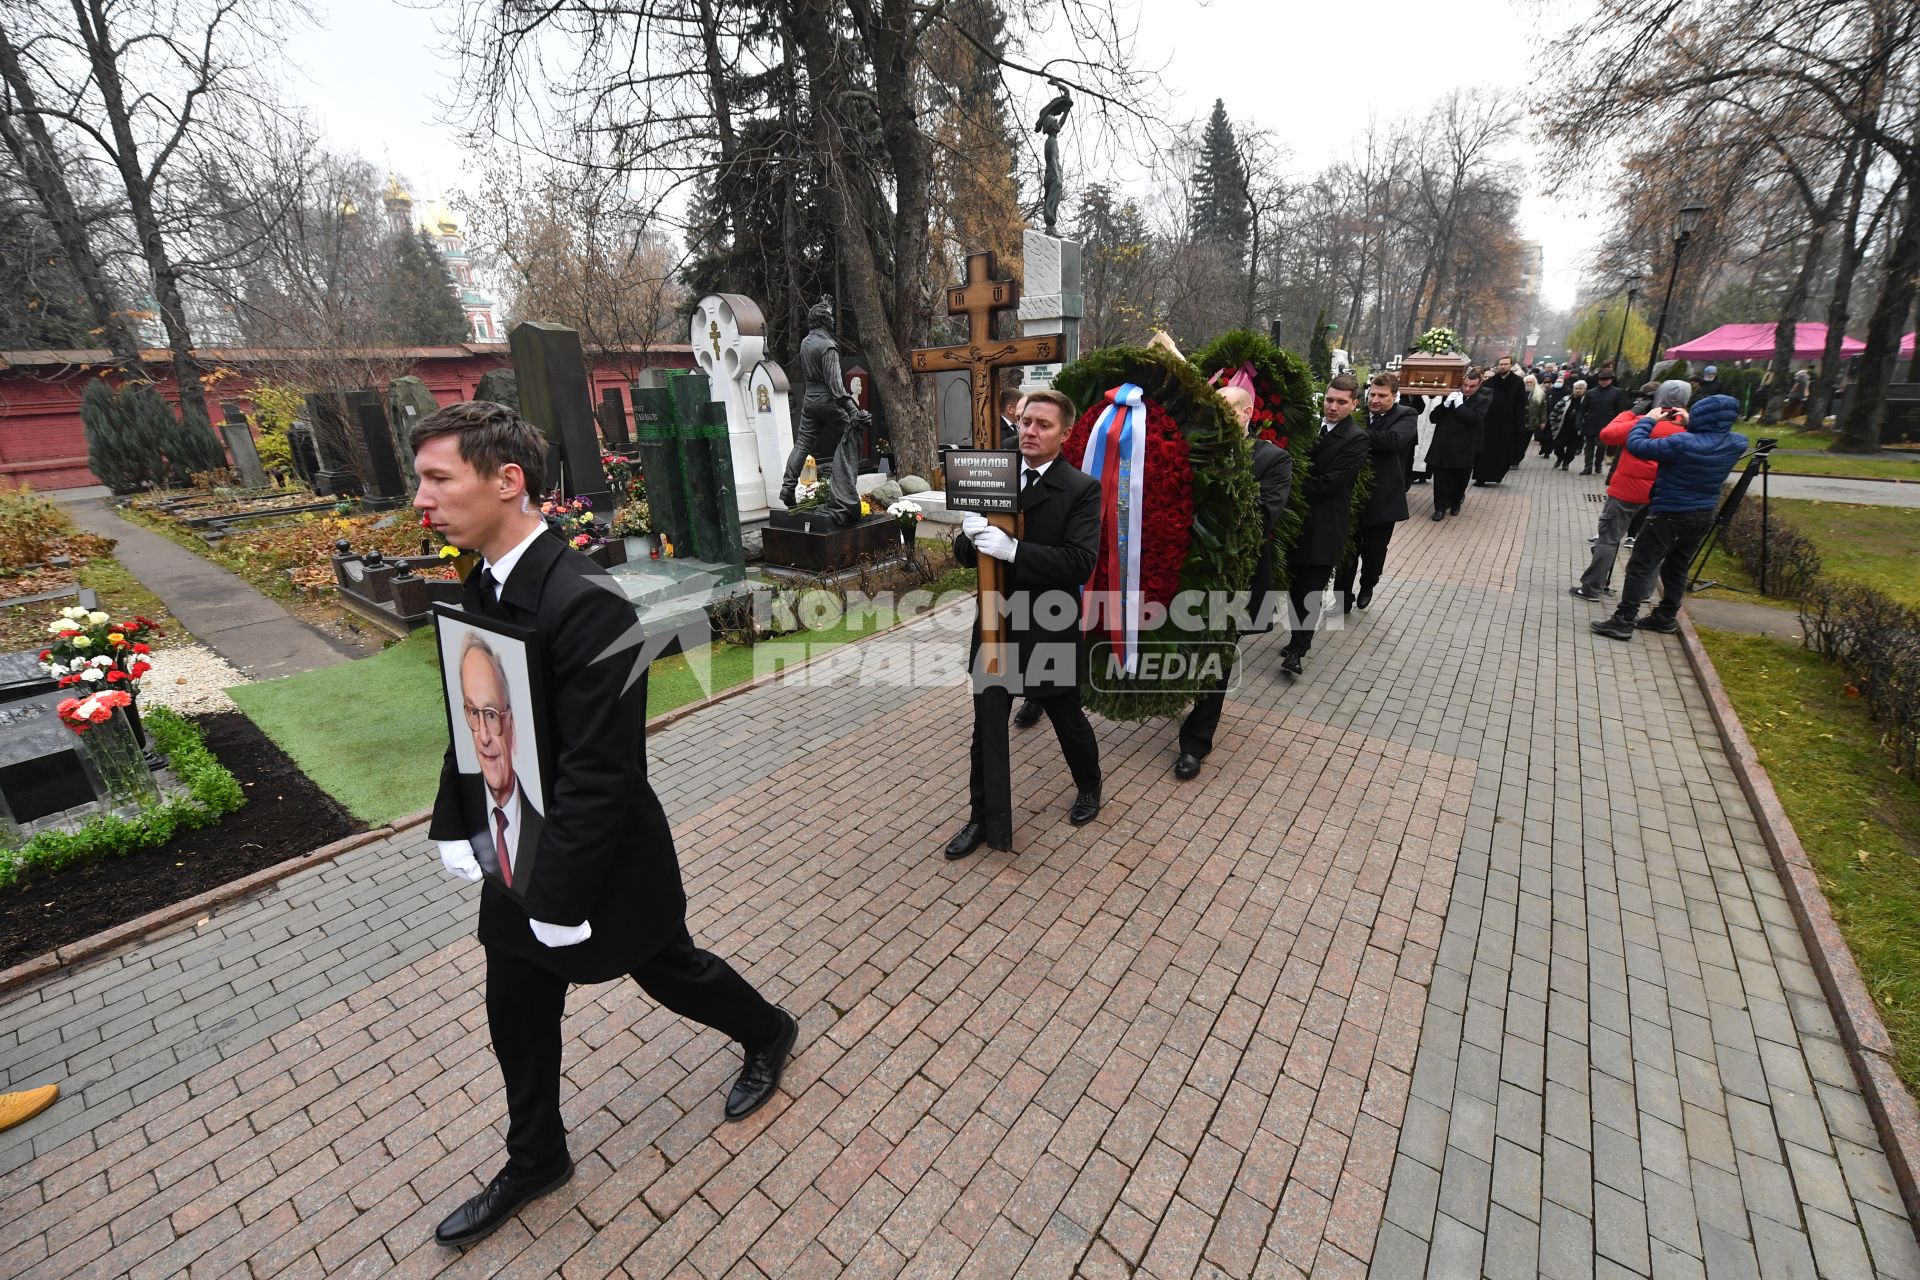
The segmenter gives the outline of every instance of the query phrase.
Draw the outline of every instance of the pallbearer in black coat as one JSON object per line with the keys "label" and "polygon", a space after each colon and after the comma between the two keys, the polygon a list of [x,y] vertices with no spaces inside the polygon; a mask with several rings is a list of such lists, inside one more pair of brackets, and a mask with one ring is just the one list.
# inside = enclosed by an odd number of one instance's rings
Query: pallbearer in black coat
{"label": "pallbearer in black coat", "polygon": [[[978,516],[968,516],[953,546],[958,563],[975,568],[982,553],[1003,560],[1007,620],[1003,635],[1017,656],[1017,667],[1004,682],[976,683],[970,766],[970,815],[945,848],[947,859],[964,858],[984,843],[1003,851],[1012,847],[1007,723],[1013,695],[1022,692],[1050,718],[1077,787],[1068,822],[1082,826],[1098,815],[1102,798],[1097,741],[1079,700],[1083,653],[1079,590],[1093,574],[1100,532],[1100,484],[1060,456],[1061,447],[1078,414],[1070,397],[1049,388],[1030,394],[1023,403],[1020,429],[1022,534],[1017,540]],[[971,656],[977,667],[981,633],[976,619]]]}
{"label": "pallbearer in black coat", "polygon": [[1459,515],[1476,456],[1481,452],[1483,421],[1493,394],[1482,385],[1481,370],[1469,367],[1464,376],[1462,390],[1450,393],[1430,414],[1435,429],[1427,456],[1427,466],[1433,477],[1433,521]]}
{"label": "pallbearer in black coat", "polygon": [[1282,652],[1282,671],[1291,677],[1302,674],[1304,657],[1310,648],[1328,580],[1345,551],[1352,513],[1352,489],[1370,453],[1368,435],[1351,417],[1358,400],[1358,382],[1349,374],[1338,374],[1329,381],[1323,400],[1323,424],[1311,452],[1304,492],[1309,504],[1303,525],[1289,557],[1289,590],[1293,631],[1289,645]]}
{"label": "pallbearer in black coat", "polygon": [[[1367,434],[1372,460],[1372,483],[1368,498],[1359,515],[1354,548],[1342,561],[1335,578],[1335,590],[1341,595],[1344,611],[1368,608],[1385,563],[1388,547],[1397,523],[1408,519],[1407,478],[1403,468],[1403,458],[1412,447],[1417,435],[1417,415],[1414,409],[1398,403],[1398,378],[1394,373],[1382,372],[1371,376],[1367,391]],[[1358,598],[1352,592],[1357,568],[1359,579]]]}
{"label": "pallbearer in black coat", "polygon": [[[478,550],[484,562],[465,582],[462,608],[532,630],[550,703],[545,724],[522,727],[553,746],[553,765],[540,826],[527,825],[515,840],[515,898],[489,878],[480,891],[479,936],[485,948],[488,1025],[505,1084],[509,1120],[506,1166],[436,1229],[439,1243],[465,1246],[494,1231],[530,1200],[567,1182],[573,1172],[559,1102],[564,1002],[568,986],[629,975],[655,1000],[742,1043],[747,1061],[726,1102],[728,1119],[744,1117],[772,1096],[799,1029],[791,1016],[763,998],[722,960],[696,947],[685,925],[686,900],[668,819],[648,783],[644,740],[648,651],[626,595],[598,567],[549,532],[528,497],[541,491],[547,443],[543,434],[503,405],[468,401],[439,410],[414,426],[411,438],[419,484],[414,504],[451,544]],[[483,874],[461,807],[461,778],[449,748],[429,831],[450,874],[478,882]]]}
{"label": "pallbearer in black coat", "polygon": [[[1259,489],[1258,504],[1263,532],[1261,550],[1251,578],[1248,605],[1249,626],[1246,635],[1271,630],[1272,592],[1276,554],[1275,530],[1291,499],[1293,460],[1290,453],[1273,442],[1257,438],[1252,442],[1253,470]],[[1180,753],[1173,768],[1177,777],[1188,780],[1199,773],[1202,759],[1211,752],[1214,734],[1222,714],[1230,672],[1223,675],[1215,689],[1199,697],[1181,725],[1179,736]],[[1229,386],[1220,393],[1234,411],[1244,429],[1250,428],[1255,404],[1251,393],[1242,388]]]}
{"label": "pallbearer in black coat", "polygon": [[1498,484],[1513,465],[1524,456],[1527,437],[1527,395],[1522,375],[1515,370],[1511,356],[1502,356],[1484,385],[1492,393],[1483,421],[1481,446],[1473,465],[1473,481],[1475,485]]}

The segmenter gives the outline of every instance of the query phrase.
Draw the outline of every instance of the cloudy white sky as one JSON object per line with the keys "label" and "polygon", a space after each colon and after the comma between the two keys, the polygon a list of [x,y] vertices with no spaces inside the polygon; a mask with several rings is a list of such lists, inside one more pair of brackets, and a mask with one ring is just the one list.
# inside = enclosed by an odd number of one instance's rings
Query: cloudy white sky
{"label": "cloudy white sky", "polygon": [[[1417,0],[1371,0],[1363,6],[1338,3],[1279,4],[1274,0],[1133,0],[1139,63],[1162,66],[1169,118],[1202,117],[1219,95],[1235,122],[1267,129],[1290,154],[1289,169],[1305,174],[1344,154],[1371,114],[1387,121],[1426,108],[1450,89],[1478,86],[1527,89],[1540,65],[1536,32],[1546,12],[1556,30],[1568,24],[1570,4],[1543,5],[1539,0],[1482,0],[1469,8],[1442,11]],[[449,13],[430,0],[315,0],[320,26],[297,41],[297,70],[287,87],[314,111],[333,140],[405,172],[425,195],[456,187],[474,158],[462,150],[439,105],[451,97],[454,61],[442,51]],[[1522,228],[1545,247],[1544,303],[1552,308],[1569,305],[1604,221],[1604,202],[1548,194],[1541,179],[1523,176]],[[1068,146],[1069,189],[1095,161],[1082,147]],[[1539,141],[1511,148],[1508,163],[1538,171]],[[1034,85],[1019,108],[1029,121],[1048,93],[1044,85]]]}

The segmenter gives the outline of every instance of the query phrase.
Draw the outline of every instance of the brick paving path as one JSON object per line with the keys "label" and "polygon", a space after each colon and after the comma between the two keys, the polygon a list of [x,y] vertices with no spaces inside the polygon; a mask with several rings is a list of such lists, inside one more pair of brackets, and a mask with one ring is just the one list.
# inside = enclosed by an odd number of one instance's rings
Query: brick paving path
{"label": "brick paving path", "polygon": [[696,714],[653,736],[654,773],[680,836],[695,932],[803,1016],[801,1048],[777,1103],[741,1126],[719,1123],[735,1049],[648,1004],[629,983],[573,991],[564,1097],[579,1175],[465,1256],[432,1246],[431,1225],[498,1167],[505,1116],[484,1029],[470,890],[445,879],[417,827],[143,945],[0,999],[0,1083],[61,1079],[69,1095],[43,1118],[0,1136],[0,1275],[563,1274],[567,1276],[1066,1275],[1723,1275],[1920,1276],[1920,1255],[1765,852],[1675,641],[1651,636],[1620,646],[1585,632],[1591,608],[1564,595],[1597,512],[1584,481],[1529,465],[1500,490],[1472,490],[1462,520],[1403,525],[1377,606],[1319,641],[1300,686],[1278,683],[1274,639],[1258,643],[1203,776],[1174,781],[1171,725],[1100,725],[1109,800],[1100,820],[1076,832],[1063,821],[1072,786],[1044,728],[1016,738],[1021,852],[945,864],[937,849],[964,811],[964,690],[847,679],[843,670],[955,674],[963,644],[944,617],[842,652],[839,681],[779,682]]}

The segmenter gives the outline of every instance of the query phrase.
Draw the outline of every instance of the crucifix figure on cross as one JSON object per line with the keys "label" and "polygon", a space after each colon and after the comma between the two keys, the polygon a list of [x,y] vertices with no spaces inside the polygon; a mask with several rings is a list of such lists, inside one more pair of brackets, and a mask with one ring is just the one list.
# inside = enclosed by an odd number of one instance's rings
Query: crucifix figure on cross
{"label": "crucifix figure on cross", "polygon": [[912,351],[913,370],[924,373],[965,368],[970,374],[973,411],[973,441],[975,448],[992,449],[998,446],[1001,428],[994,396],[995,370],[1059,361],[1064,348],[1063,334],[1036,335],[1002,340],[993,338],[994,316],[1019,307],[1020,283],[1012,278],[996,278],[996,255],[990,251],[967,256],[965,285],[947,289],[948,314],[968,316],[969,334],[966,344]]}

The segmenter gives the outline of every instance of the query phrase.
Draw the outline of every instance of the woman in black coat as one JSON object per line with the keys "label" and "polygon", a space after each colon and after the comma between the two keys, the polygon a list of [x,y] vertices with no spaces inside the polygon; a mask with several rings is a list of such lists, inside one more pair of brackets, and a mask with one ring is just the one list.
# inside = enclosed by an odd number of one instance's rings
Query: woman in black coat
{"label": "woman in black coat", "polygon": [[1492,391],[1483,384],[1480,369],[1468,368],[1461,391],[1450,394],[1431,414],[1435,430],[1425,459],[1433,480],[1433,521],[1441,520],[1449,513],[1458,516],[1481,447],[1486,414],[1493,401]]}

